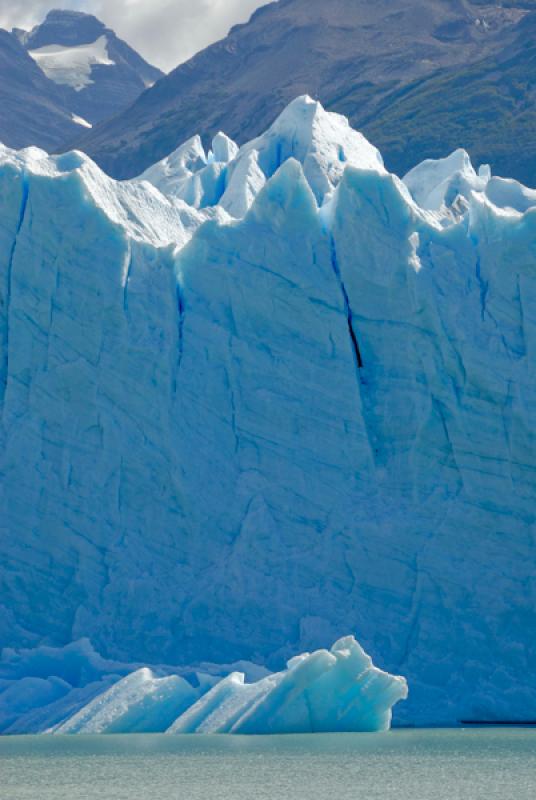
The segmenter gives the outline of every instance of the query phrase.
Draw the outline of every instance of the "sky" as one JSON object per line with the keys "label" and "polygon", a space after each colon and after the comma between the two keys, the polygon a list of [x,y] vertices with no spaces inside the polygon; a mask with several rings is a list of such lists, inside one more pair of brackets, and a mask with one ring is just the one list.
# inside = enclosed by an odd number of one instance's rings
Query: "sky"
{"label": "sky", "polygon": [[55,0],[0,0],[0,26],[9,30],[13,27],[29,28],[42,21],[51,8],[69,8],[95,14],[148,60],[167,72],[213,42],[224,37],[232,25],[246,21],[255,9],[264,4],[269,0]]}

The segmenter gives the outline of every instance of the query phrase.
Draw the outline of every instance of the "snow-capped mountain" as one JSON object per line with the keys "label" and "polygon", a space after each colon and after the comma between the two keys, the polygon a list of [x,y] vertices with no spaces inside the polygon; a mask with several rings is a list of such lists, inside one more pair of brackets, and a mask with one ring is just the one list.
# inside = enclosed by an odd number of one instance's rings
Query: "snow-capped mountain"
{"label": "snow-capped mountain", "polygon": [[161,72],[147,64],[140,56],[95,18],[86,14],[63,11],[51,11],[43,23],[30,32],[16,30],[11,34],[0,29],[0,141],[7,146],[18,148],[35,145],[51,152],[59,150],[94,124],[125,108],[146,88],[161,76]]}
{"label": "snow-capped mountain", "polygon": [[533,134],[536,103],[530,78],[536,40],[536,17],[533,0],[374,0],[278,0],[258,10],[246,25],[236,26],[224,40],[203,51],[171,73],[124,112],[92,132],[83,132],[77,146],[90,154],[110,174],[118,178],[132,177],[169,153],[181,143],[203,129],[206,143],[221,129],[242,143],[262,132],[293,97],[305,92],[319,99],[327,108],[347,115],[354,125],[380,146],[389,168],[401,174],[427,156],[440,157],[465,144],[475,159],[484,159],[504,174],[510,174],[525,182],[536,180],[536,151]]}
{"label": "snow-capped mountain", "polygon": [[147,88],[155,83],[163,74],[160,70],[150,65],[136,52],[94,16],[80,12],[53,9],[47,16],[44,22],[29,32],[19,30],[13,31],[44,74],[60,88],[65,104],[78,116],[92,125],[106,119],[127,107]]}
{"label": "snow-capped mountain", "polygon": [[[444,161],[426,161],[402,181],[385,169],[379,151],[342,119],[305,96],[293,102],[265,134],[239,148],[220,134],[208,154],[197,137],[132,182],[116,183],[80,152],[52,157],[34,149],[18,153],[3,148],[0,160],[0,531],[0,639],[10,673],[44,682],[52,703],[65,683],[83,688],[95,678],[95,659],[141,664],[231,663],[241,658],[279,670],[287,658],[353,632],[382,669],[408,677],[410,699],[396,710],[396,722],[451,723],[466,719],[525,719],[536,715],[536,584],[534,579],[536,474],[535,316],[536,312],[536,193],[513,181],[493,177],[485,165],[476,172],[464,151]],[[79,658],[74,642],[86,636],[102,657]]]}

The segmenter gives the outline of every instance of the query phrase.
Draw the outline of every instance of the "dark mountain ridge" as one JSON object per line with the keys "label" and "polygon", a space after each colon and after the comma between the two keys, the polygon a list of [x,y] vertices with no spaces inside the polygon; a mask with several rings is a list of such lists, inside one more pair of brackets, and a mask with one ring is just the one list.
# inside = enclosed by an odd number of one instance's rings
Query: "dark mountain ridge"
{"label": "dark mountain ridge", "polygon": [[72,116],[65,104],[59,87],[46,77],[16,38],[6,31],[0,28],[0,142],[10,147],[19,149],[34,144],[48,150],[58,147],[67,138],[76,136],[80,128],[73,121]]}
{"label": "dark mountain ridge", "polygon": [[[78,12],[50,11],[44,22],[28,32],[17,28],[11,33],[0,29],[0,142],[14,148],[36,145],[48,151],[60,149],[69,141],[78,137],[85,126],[104,120],[131,104],[145,88],[162,76],[162,72],[148,64],[131,48],[94,16]],[[80,52],[86,47],[86,63],[80,61]],[[56,70],[50,68],[51,59],[56,62]],[[43,58],[41,48],[47,48],[48,54]]]}
{"label": "dark mountain ridge", "polygon": [[68,48],[75,48],[95,43],[104,37],[108,64],[97,63],[92,66],[90,82],[81,90],[65,84],[59,87],[66,105],[79,115],[93,124],[103,121],[127,107],[149,86],[153,85],[163,75],[162,71],[149,64],[125,42],[95,16],[75,11],[51,10],[44,22],[27,33],[18,31],[17,36],[27,50],[33,52],[52,45]]}
{"label": "dark mountain ridge", "polygon": [[[405,89],[416,88],[420,82],[491,60],[518,41],[518,28],[532,7],[525,2],[496,4],[460,0],[334,0],[327,4],[318,0],[280,0],[256,11],[248,23],[234,27],[226,38],[193,57],[140,96],[131,107],[76,142],[114,177],[130,178],[164,156],[195,133],[202,132],[208,141],[220,128],[241,143],[265,128],[288,102],[305,92],[319,99],[327,108],[347,114],[353,125],[367,133],[373,130],[375,143],[383,149],[388,165],[397,170],[411,165],[411,158],[401,158],[399,144],[391,153],[388,144],[396,132],[406,139],[405,131],[397,130],[396,102]],[[423,109],[428,124],[433,128],[434,107]],[[386,130],[380,114],[389,112],[392,127]],[[433,137],[440,136],[440,129],[433,129]]]}

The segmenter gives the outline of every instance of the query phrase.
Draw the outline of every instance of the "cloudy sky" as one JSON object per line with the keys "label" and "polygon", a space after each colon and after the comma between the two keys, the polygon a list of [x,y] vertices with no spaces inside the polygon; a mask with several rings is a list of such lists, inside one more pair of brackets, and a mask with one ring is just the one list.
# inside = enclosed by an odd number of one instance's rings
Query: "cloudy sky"
{"label": "cloudy sky", "polygon": [[170,70],[207,45],[223,37],[233,24],[246,21],[254,9],[265,4],[269,0],[55,0],[0,0],[0,27],[9,29],[14,26],[28,28],[41,21],[51,8],[69,8],[94,13],[139,51],[148,60],[166,70]]}

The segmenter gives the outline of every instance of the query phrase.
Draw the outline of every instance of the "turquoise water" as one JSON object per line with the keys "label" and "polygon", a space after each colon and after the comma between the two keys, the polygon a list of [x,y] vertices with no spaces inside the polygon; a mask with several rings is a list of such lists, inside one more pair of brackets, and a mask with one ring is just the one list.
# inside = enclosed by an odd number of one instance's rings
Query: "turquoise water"
{"label": "turquoise water", "polygon": [[536,800],[536,729],[474,729],[470,730],[407,730],[381,734],[270,737],[130,736],[74,737],[26,737],[0,738],[0,800],[275,800],[332,800],[391,798],[408,800]]}

